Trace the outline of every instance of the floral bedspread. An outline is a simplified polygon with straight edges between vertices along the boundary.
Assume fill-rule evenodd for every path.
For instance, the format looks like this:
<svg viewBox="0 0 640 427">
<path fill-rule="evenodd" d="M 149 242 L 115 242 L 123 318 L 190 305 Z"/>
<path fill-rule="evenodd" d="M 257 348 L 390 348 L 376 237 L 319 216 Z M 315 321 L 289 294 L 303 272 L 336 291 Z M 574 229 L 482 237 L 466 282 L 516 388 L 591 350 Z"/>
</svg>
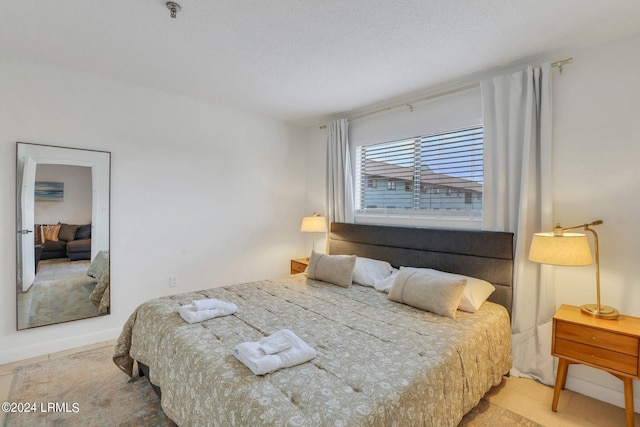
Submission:
<svg viewBox="0 0 640 427">
<path fill-rule="evenodd" d="M 98 309 L 99 314 L 104 312 L 109 307 L 110 299 L 110 284 L 109 251 L 100 251 L 90 265 L 87 274 L 92 277 L 97 281 L 97 284 L 90 296 L 90 300 Z"/>
<path fill-rule="evenodd" d="M 455 426 L 492 386 L 499 384 L 511 367 L 510 350 L 511 331 L 508 314 L 502 306 L 486 302 L 475 314 L 459 312 L 454 320 L 390 301 L 374 289 L 355 285 L 345 288 L 309 279 L 301 273 L 290 277 L 211 289 L 154 299 L 138 307 L 125 325 L 115 350 L 114 362 L 131 376 L 134 358 L 150 367 L 150 381 L 162 388 L 162 408 L 178 425 L 193 426 L 320 426 Z M 283 328 L 289 328 L 318 352 L 310 362 L 257 377 L 232 355 L 231 349 L 240 342 L 258 340 Z M 188 325 L 177 313 L 177 306 L 202 298 L 216 298 L 235 303 L 238 307 L 237 314 Z"/>
</svg>

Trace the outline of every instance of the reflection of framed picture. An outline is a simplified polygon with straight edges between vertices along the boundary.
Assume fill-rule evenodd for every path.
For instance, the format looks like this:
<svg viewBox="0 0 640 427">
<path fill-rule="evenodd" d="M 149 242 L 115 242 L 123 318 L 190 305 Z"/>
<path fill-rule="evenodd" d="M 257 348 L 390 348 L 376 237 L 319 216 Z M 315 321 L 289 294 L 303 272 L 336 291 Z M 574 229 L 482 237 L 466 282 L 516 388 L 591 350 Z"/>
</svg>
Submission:
<svg viewBox="0 0 640 427">
<path fill-rule="evenodd" d="M 36 181 L 35 184 L 35 201 L 63 201 L 64 191 L 64 182 L 58 182 Z"/>
</svg>

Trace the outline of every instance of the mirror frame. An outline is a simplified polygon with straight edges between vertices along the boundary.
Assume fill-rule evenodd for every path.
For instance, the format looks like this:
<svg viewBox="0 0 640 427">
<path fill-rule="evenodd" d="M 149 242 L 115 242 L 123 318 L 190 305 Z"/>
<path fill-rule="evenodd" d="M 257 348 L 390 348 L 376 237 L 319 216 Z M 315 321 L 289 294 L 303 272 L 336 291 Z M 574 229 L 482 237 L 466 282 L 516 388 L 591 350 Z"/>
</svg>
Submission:
<svg viewBox="0 0 640 427">
<path fill-rule="evenodd" d="M 35 262 L 27 261 L 28 265 L 34 267 L 33 273 L 27 272 L 23 275 L 22 254 L 29 250 L 25 243 L 33 243 L 34 231 L 23 228 L 22 199 L 25 173 L 34 178 L 33 184 L 35 184 L 35 171 L 38 164 L 91 167 L 91 263 L 95 259 L 97 254 L 102 251 L 110 251 L 110 239 L 111 163 L 111 153 L 106 151 L 40 144 L 21 142 L 16 142 L 16 149 L 16 294 L 16 330 L 22 330 L 107 315 L 111 313 L 110 289 L 108 304 L 105 312 L 97 313 L 93 316 L 80 315 L 76 318 L 71 318 L 32 326 L 20 324 L 20 314 L 19 293 L 24 290 L 23 277 L 32 280 L 30 274 L 35 275 Z M 111 268 L 110 255 L 108 255 L 107 280 L 109 280 Z M 33 188 L 27 188 L 27 193 L 33 192 Z M 25 287 L 28 289 L 33 285 L 33 281 Z M 31 203 L 34 208 L 35 202 L 27 202 L 27 206 Z M 25 167 L 26 162 L 29 166 Z"/>
</svg>

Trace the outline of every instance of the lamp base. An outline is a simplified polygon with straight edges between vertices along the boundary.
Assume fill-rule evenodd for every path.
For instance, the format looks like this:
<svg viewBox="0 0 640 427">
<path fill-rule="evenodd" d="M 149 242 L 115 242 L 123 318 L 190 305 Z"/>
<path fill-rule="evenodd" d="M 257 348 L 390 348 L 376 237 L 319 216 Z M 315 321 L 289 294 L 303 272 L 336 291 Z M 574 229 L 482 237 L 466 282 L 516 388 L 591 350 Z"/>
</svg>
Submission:
<svg viewBox="0 0 640 427">
<path fill-rule="evenodd" d="M 591 316 L 596 318 L 614 320 L 619 318 L 619 312 L 614 308 L 602 305 L 601 304 L 598 310 L 598 304 L 587 304 L 581 306 L 581 311 L 583 314 Z"/>
</svg>

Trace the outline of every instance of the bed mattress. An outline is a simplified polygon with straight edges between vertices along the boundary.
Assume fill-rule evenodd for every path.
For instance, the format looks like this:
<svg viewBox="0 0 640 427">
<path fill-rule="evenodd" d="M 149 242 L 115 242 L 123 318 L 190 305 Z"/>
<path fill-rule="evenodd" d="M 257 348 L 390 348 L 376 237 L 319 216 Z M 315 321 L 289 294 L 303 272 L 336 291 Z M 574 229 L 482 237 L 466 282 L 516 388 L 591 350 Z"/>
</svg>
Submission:
<svg viewBox="0 0 640 427">
<path fill-rule="evenodd" d="M 487 302 L 475 313 L 458 312 L 454 320 L 391 301 L 375 289 L 356 285 L 345 288 L 307 278 L 303 273 L 288 277 L 211 289 L 154 299 L 138 307 L 124 327 L 116 348 L 114 360 L 121 369 L 131 375 L 133 358 L 149 366 L 150 381 L 162 389 L 162 408 L 178 425 L 253 426 L 257 425 L 326 426 L 455 426 L 492 386 L 499 384 L 511 367 L 510 350 L 511 331 L 508 313 L 503 306 Z M 256 341 L 286 327 L 318 351 L 310 362 L 257 377 L 232 355 L 232 348 L 241 342 Z M 196 324 L 187 324 L 176 311 L 179 306 L 202 298 L 216 298 L 237 304 L 238 310 L 234 315 L 216 318 Z"/>
</svg>

